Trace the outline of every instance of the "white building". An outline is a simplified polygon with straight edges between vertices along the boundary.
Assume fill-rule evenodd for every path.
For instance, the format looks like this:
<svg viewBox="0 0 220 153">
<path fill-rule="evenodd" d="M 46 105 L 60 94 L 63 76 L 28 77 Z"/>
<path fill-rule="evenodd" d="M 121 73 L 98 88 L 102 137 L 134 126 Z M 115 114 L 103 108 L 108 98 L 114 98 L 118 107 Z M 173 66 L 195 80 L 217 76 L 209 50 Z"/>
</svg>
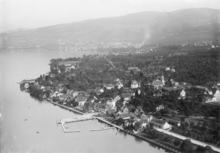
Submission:
<svg viewBox="0 0 220 153">
<path fill-rule="evenodd" d="M 162 82 L 163 81 L 161 81 L 158 79 L 152 82 L 152 86 L 154 86 L 154 88 L 159 89 L 161 87 L 162 88 L 164 86 Z"/>
<path fill-rule="evenodd" d="M 175 72 L 175 69 L 173 68 L 172 67 L 171 72 Z"/>
<path fill-rule="evenodd" d="M 165 85 L 165 80 L 163 75 L 162 73 L 161 80 L 162 84 Z"/>
<path fill-rule="evenodd" d="M 114 88 L 114 85 L 110 84 L 107 84 L 103 86 L 108 90 L 110 90 Z"/>
<path fill-rule="evenodd" d="M 124 86 L 123 85 L 122 82 L 117 82 L 117 84 L 116 84 L 119 90 L 120 89 Z"/>
<path fill-rule="evenodd" d="M 220 91 L 218 90 L 217 89 L 212 99 L 212 101 L 220 101 Z"/>
<path fill-rule="evenodd" d="M 159 111 L 165 108 L 164 107 L 163 105 L 158 105 L 160 106 L 156 107 L 156 110 Z"/>
<path fill-rule="evenodd" d="M 133 80 L 131 84 L 131 88 L 133 89 L 137 89 L 139 86 L 138 82 L 135 80 Z"/>
<path fill-rule="evenodd" d="M 24 88 L 27 88 L 25 89 L 29 88 L 29 84 L 27 83 L 25 83 Z"/>
<path fill-rule="evenodd" d="M 179 95 L 178 99 L 185 99 L 186 98 L 186 94 L 185 90 L 182 90 L 180 93 L 180 97 Z"/>
<path fill-rule="evenodd" d="M 166 67 L 165 71 L 166 69 L 166 71 L 170 71 L 170 67 Z"/>
<path fill-rule="evenodd" d="M 87 101 L 87 97 L 81 96 L 76 96 L 78 97 L 74 100 L 79 103 L 79 106 L 84 106 L 85 102 Z"/>
<path fill-rule="evenodd" d="M 211 90 L 207 89 L 206 90 L 204 93 L 204 94 L 213 95 L 213 92 Z"/>
<path fill-rule="evenodd" d="M 109 99 L 106 104 L 107 104 L 113 109 L 117 108 L 116 107 L 116 101 L 113 99 Z"/>
</svg>

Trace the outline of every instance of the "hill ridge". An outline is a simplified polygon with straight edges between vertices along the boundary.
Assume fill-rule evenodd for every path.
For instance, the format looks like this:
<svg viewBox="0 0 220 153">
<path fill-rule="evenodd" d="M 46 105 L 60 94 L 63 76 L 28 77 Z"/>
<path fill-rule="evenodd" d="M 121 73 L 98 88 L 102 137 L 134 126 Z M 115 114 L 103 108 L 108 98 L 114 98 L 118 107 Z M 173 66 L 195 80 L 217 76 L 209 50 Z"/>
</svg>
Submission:
<svg viewBox="0 0 220 153">
<path fill-rule="evenodd" d="M 74 43 L 90 41 L 112 43 L 117 42 L 140 43 L 159 43 L 172 44 L 188 42 L 205 41 L 219 41 L 220 31 L 220 10 L 207 8 L 190 8 L 188 9 L 184 9 L 168 12 L 146 11 L 124 15 L 123 16 L 102 18 L 92 19 L 55 25 L 17 32 L 3 34 L 8 38 L 3 43 L 6 47 L 10 46 L 45 45 L 43 46 L 57 45 L 59 40 L 63 42 L 70 42 Z"/>
</svg>

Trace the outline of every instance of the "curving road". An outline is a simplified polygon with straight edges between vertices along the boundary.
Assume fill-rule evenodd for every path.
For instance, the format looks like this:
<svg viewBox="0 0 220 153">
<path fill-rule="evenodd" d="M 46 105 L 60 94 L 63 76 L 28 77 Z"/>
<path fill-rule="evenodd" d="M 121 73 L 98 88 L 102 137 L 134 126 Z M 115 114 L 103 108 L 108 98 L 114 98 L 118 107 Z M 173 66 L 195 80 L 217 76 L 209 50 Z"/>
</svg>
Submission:
<svg viewBox="0 0 220 153">
<path fill-rule="evenodd" d="M 126 71 L 118 68 L 114 65 L 112 61 L 108 60 L 104 55 L 104 58 L 113 68 L 121 71 L 126 72 Z"/>
</svg>

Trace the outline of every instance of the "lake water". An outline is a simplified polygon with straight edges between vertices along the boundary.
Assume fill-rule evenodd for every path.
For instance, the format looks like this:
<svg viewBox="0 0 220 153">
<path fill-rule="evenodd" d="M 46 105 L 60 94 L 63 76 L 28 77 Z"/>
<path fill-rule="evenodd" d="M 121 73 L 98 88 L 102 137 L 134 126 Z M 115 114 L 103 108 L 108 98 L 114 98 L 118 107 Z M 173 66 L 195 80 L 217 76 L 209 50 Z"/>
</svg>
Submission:
<svg viewBox="0 0 220 153">
<path fill-rule="evenodd" d="M 81 133 L 71 133 L 65 134 L 62 130 L 61 126 L 56 124 L 59 119 L 78 115 L 47 102 L 40 102 L 30 97 L 29 93 L 21 92 L 18 83 L 24 79 L 33 79 L 49 71 L 49 63 L 51 58 L 57 58 L 78 57 L 89 53 L 85 52 L 72 52 L 74 53 L 64 52 L 40 50 L 39 51 L 23 52 L 25 51 L 17 52 L 0 53 L 0 111 L 1 115 L 0 138 L 1 140 L 0 153 L 7 153 L 13 152 L 20 153 L 135 153 L 147 152 L 150 153 L 164 153 L 165 151 L 154 146 L 146 142 L 121 132 L 115 135 L 117 131 L 113 129 L 95 132 L 89 132 L 90 129 L 96 129 L 107 126 L 97 121 L 89 121 L 74 123 L 71 125 L 71 129 L 76 130 L 81 130 Z"/>
</svg>

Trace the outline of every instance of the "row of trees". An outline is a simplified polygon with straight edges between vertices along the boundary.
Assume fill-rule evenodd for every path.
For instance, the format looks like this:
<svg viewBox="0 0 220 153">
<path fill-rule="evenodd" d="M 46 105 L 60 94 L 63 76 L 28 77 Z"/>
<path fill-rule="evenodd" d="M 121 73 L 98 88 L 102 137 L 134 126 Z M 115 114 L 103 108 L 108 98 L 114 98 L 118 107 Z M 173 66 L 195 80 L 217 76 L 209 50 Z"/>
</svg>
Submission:
<svg viewBox="0 0 220 153">
<path fill-rule="evenodd" d="M 153 129 L 149 130 L 147 130 L 147 137 L 149 137 L 149 136 L 154 139 L 159 139 L 161 141 L 166 143 L 167 144 L 174 145 L 176 149 L 178 149 L 182 151 L 180 152 L 187 153 L 215 153 L 215 151 L 209 146 L 204 147 L 198 146 L 193 145 L 190 139 L 181 140 L 173 137 L 171 137 L 167 135 L 165 135 L 161 133 L 159 133 Z"/>
<path fill-rule="evenodd" d="M 186 122 L 181 124 L 181 126 L 177 128 L 178 127 L 173 127 L 172 130 L 174 132 L 183 135 L 187 136 L 200 141 L 214 144 L 218 146 L 220 146 L 220 127 L 216 121 L 209 121 L 207 120 L 202 123 L 200 121 L 199 123 L 195 125 L 194 122 L 192 122 L 189 124 Z"/>
</svg>

